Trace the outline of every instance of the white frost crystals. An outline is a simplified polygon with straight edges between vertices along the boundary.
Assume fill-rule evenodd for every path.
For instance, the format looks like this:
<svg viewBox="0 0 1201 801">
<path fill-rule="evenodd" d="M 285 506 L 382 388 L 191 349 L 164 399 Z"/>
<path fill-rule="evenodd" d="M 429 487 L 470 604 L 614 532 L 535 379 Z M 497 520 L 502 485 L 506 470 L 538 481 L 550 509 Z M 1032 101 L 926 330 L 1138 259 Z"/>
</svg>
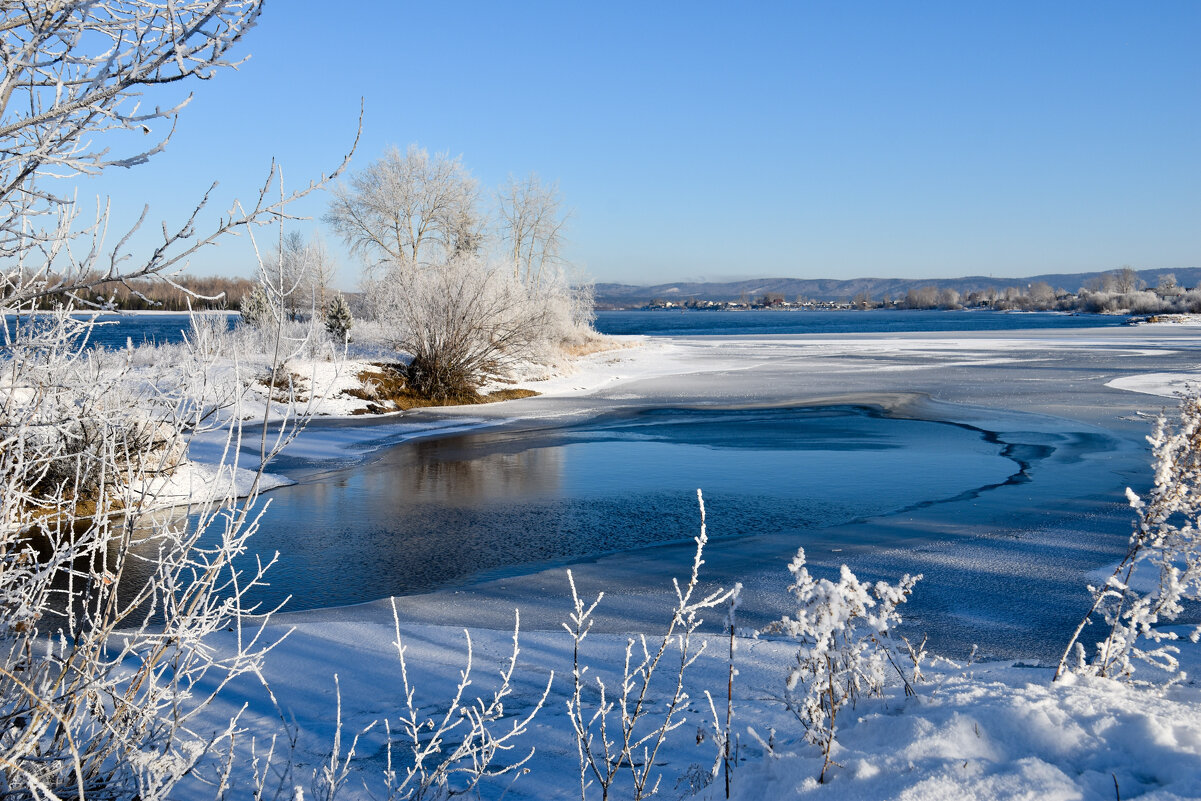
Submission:
<svg viewBox="0 0 1201 801">
<path fill-rule="evenodd" d="M 801 640 L 794 665 L 785 683 L 784 703 L 804 727 L 806 740 L 820 747 L 825 759 L 819 779 L 822 783 L 831 764 L 838 712 L 848 703 L 854 706 L 860 696 L 882 694 L 891 666 L 905 683 L 907 695 L 913 691 L 899 664 L 891 630 L 902 621 L 896 607 L 906 601 L 920 576 L 904 575 L 895 586 L 882 581 L 870 585 L 859 581 L 846 565 L 842 565 L 838 582 L 814 579 L 806 569 L 804 549 L 799 549 L 789 568 L 795 579 L 790 589 L 799 604 L 795 617 L 786 617 L 769 628 Z M 914 668 L 913 679 L 919 678 L 920 660 L 905 640 Z"/>
<path fill-rule="evenodd" d="M 1177 646 L 1170 644 L 1180 638 L 1177 632 L 1156 627 L 1176 619 L 1184 610 L 1183 603 L 1201 601 L 1201 535 L 1196 528 L 1201 507 L 1201 394 L 1192 386 L 1181 399 L 1175 424 L 1160 415 L 1148 440 L 1153 451 L 1154 483 L 1146 499 L 1127 488 L 1127 497 L 1137 516 L 1127 553 L 1104 585 L 1090 588 L 1094 601 L 1072 636 L 1057 669 L 1056 679 L 1068 672 L 1114 678 L 1130 678 L 1136 670 L 1135 659 L 1180 678 Z M 1102 615 L 1106 630 L 1091 661 L 1079 639 L 1095 613 Z M 1137 590 L 1148 572 L 1155 573 L 1153 584 L 1147 591 Z M 1188 635 L 1195 643 L 1201 631 L 1199 626 Z"/>
<path fill-rule="evenodd" d="M 700 612 L 726 605 L 739 594 L 741 584 L 730 590 L 717 589 L 703 595 L 699 591 L 704 545 L 708 542 L 703 495 L 697 489 L 701 526 L 688 584 L 683 587 L 673 578 L 676 604 L 665 633 L 649 639 L 645 634 L 627 639 L 621 680 L 607 683 L 594 673 L 595 685 L 585 677 L 590 670 L 582 655 L 582 645 L 595 621 L 594 613 L 603 596 L 602 592 L 589 604 L 579 597 L 572 572 L 568 571 L 574 609 L 563 627 L 573 638 L 573 691 L 567 702 L 567 712 L 574 732 L 578 756 L 580 799 L 587 801 L 593 788 L 603 801 L 613 797 L 642 799 L 658 793 L 662 774 L 656 758 L 671 732 L 683 725 L 689 696 L 685 689 L 685 674 L 705 650 L 704 641 L 698 646 L 694 639 L 702 623 Z M 594 708 L 588 712 L 588 695 L 596 696 Z M 668 670 L 658 671 L 666 657 Z"/>
</svg>

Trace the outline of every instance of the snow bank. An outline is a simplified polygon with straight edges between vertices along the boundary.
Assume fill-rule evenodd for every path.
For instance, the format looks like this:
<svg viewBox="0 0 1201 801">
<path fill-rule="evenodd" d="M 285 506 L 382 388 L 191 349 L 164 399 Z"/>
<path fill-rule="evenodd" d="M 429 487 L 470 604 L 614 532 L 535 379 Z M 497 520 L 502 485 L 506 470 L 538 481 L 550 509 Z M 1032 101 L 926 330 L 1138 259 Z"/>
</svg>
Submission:
<svg viewBox="0 0 1201 801">
<path fill-rule="evenodd" d="M 1201 690 L 1194 684 L 1161 690 L 1138 689 L 1106 679 L 1072 679 L 1051 683 L 1051 668 L 995 663 L 967 665 L 946 662 L 928 670 L 914 697 L 907 698 L 899 685 L 846 709 L 837 722 L 836 762 L 823 786 L 816 781 L 823 760 L 817 748 L 804 742 L 799 722 L 777 702 L 795 648 L 789 641 L 742 638 L 737 649 L 734 722 L 739 758 L 731 779 L 732 798 L 744 801 L 809 797 L 832 800 L 1055 799 L 1115 798 L 1115 780 L 1122 798 L 1168 799 L 1201 797 Z M 268 658 L 264 674 L 280 703 L 299 728 L 297 764 L 308 769 L 326 759 L 336 731 L 331 711 L 336 673 L 342 698 L 343 738 L 363 732 L 373 720 L 397 719 L 403 704 L 392 623 L 382 623 L 383 609 L 379 603 L 327 613 L 309 623 L 295 615 L 269 629 L 274 638 L 296 627 Z M 571 691 L 571 640 L 565 632 L 523 632 L 512 712 L 523 713 L 537 700 L 552 672 L 551 694 L 512 761 L 535 749 L 528 773 L 511 784 L 511 775 L 480 785 L 483 799 L 578 799 L 578 760 L 565 704 Z M 717 757 L 704 692 L 708 690 L 725 710 L 726 640 L 714 637 L 687 677 L 688 721 L 672 734 L 660 756 L 665 798 L 725 799 L 723 778 L 701 788 Z M 422 715 L 438 716 L 465 664 L 466 642 L 463 630 L 401 623 L 401 634 Z M 362 735 L 351 779 L 339 799 L 368 799 L 380 786 L 385 737 L 379 724 Z M 496 669 L 512 649 L 510 632 L 471 631 L 475 662 L 470 697 L 488 693 L 496 682 Z M 618 677 L 626 636 L 594 633 L 585 640 L 584 658 L 608 683 Z M 260 690 L 235 694 L 213 713 L 230 712 L 249 697 L 255 699 L 243 721 L 251 731 L 272 732 L 279 716 Z M 774 756 L 757 743 L 747 727 L 774 744 Z M 652 704 L 671 691 L 660 685 Z"/>
<path fill-rule="evenodd" d="M 1195 686 L 1154 693 L 1104 679 L 1050 682 L 1050 670 L 983 664 L 965 672 L 939 670 L 913 699 L 894 689 L 886 698 L 862 701 L 841 729 L 835 758 L 842 766 L 823 787 L 815 779 L 821 767 L 821 756 L 793 740 L 783 757 L 754 759 L 736 772 L 732 798 L 906 799 L 916 801 L 962 798 L 982 799 L 1191 798 L 1201 796 L 1201 718 L 1196 714 L 1201 694 Z M 704 798 L 725 797 L 711 789 Z"/>
<path fill-rule="evenodd" d="M 1189 373 L 1149 373 L 1133 375 L 1117 378 L 1107 382 L 1106 386 L 1117 389 L 1163 397 L 1178 398 L 1190 384 L 1195 384 L 1201 380 L 1201 372 L 1191 372 Z"/>
</svg>

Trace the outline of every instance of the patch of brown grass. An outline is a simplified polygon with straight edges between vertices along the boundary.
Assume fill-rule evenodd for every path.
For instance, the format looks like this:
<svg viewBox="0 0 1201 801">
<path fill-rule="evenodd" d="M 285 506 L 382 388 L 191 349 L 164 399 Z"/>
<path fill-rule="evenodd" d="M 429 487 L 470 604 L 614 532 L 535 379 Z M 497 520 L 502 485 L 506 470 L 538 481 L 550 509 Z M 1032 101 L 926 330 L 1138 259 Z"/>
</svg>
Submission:
<svg viewBox="0 0 1201 801">
<path fill-rule="evenodd" d="M 359 372 L 357 376 L 362 386 L 342 391 L 344 396 L 356 398 L 367 402 L 366 409 L 354 410 L 353 414 L 381 414 L 418 408 L 482 404 L 535 396 L 540 393 L 525 389 L 505 389 L 483 394 L 476 392 L 461 393 L 447 398 L 435 400 L 420 394 L 409 387 L 402 372 L 397 365 L 373 362 L 373 367 Z"/>
<path fill-rule="evenodd" d="M 281 404 L 296 403 L 307 403 L 309 399 L 306 394 L 309 388 L 307 378 L 294 371 L 275 371 L 274 379 L 270 371 L 257 380 L 258 384 L 267 389 L 271 400 Z"/>
</svg>

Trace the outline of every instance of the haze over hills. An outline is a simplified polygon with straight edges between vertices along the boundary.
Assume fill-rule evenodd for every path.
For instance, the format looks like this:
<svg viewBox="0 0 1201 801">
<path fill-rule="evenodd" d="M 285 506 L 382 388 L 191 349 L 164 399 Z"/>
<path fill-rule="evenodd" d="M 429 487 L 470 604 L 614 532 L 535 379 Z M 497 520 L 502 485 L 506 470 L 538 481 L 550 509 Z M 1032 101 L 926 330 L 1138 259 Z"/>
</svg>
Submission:
<svg viewBox="0 0 1201 801">
<path fill-rule="evenodd" d="M 595 285 L 596 306 L 601 309 L 636 308 L 649 304 L 653 299 L 681 301 L 691 298 L 719 301 L 737 300 L 744 295 L 752 299 L 767 293 L 780 293 L 790 300 L 800 296 L 815 300 L 850 300 L 863 293 L 878 302 L 882 297 L 901 298 L 910 290 L 933 285 L 966 293 L 990 288 L 1021 287 L 1044 281 L 1053 288 L 1075 292 L 1092 280 L 1100 278 L 1107 271 L 1066 274 L 1047 274 L 1018 278 L 997 278 L 986 276 L 970 276 L 955 278 L 921 279 L 885 278 L 823 279 L 762 278 L 728 282 L 680 282 L 647 286 L 612 283 L 599 283 Z M 1147 269 L 1137 271 L 1140 279 L 1152 288 L 1157 284 L 1161 275 L 1172 273 L 1180 285 L 1191 288 L 1201 283 L 1201 268 Z"/>
</svg>

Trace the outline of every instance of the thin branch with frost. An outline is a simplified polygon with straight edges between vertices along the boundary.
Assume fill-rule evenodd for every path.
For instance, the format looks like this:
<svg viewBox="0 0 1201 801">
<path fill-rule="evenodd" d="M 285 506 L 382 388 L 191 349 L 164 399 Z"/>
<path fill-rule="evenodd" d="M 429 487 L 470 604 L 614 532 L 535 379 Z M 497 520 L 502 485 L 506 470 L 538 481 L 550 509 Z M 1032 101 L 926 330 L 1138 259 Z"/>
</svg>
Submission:
<svg viewBox="0 0 1201 801">
<path fill-rule="evenodd" d="M 699 590 L 703 551 L 707 538 L 703 497 L 698 489 L 701 525 L 688 583 L 682 587 L 673 577 L 676 602 L 666 633 L 651 640 L 645 634 L 627 640 L 622 678 L 614 693 L 599 676 L 595 679 L 600 698 L 590 715 L 585 709 L 583 689 L 589 666 L 583 662 L 581 646 L 594 622 L 593 614 L 604 593 L 588 605 L 579 597 L 572 574 L 568 571 L 574 609 L 563 626 L 573 638 L 573 692 L 566 705 L 575 735 L 578 755 L 581 801 L 587 801 L 589 787 L 595 782 L 604 801 L 619 791 L 616 783 L 621 776 L 628 776 L 629 786 L 625 791 L 631 798 L 641 799 L 657 793 L 662 776 L 655 771 L 657 754 L 670 733 L 685 723 L 683 711 L 689 697 L 685 689 L 685 674 L 705 650 L 704 643 L 695 648 L 692 639 L 702 622 L 700 612 L 726 604 L 738 590 L 717 590 L 701 595 Z M 657 711 L 652 682 L 663 659 L 671 653 L 673 657 L 662 713 Z"/>
<path fill-rule="evenodd" d="M 1201 600 L 1201 532 L 1198 528 L 1198 517 L 1201 512 L 1201 393 L 1192 386 L 1180 400 L 1176 421 L 1171 423 L 1161 414 L 1148 441 L 1151 446 L 1155 481 L 1145 500 L 1128 488 L 1126 494 L 1136 517 L 1126 554 L 1103 586 L 1088 588 L 1093 597 L 1092 604 L 1072 634 L 1057 667 L 1055 679 L 1069 671 L 1080 674 L 1129 679 L 1134 673 L 1137 659 L 1180 678 L 1176 632 L 1158 629 L 1158 624 L 1176 619 L 1187 601 Z M 1096 644 L 1095 656 L 1090 661 L 1079 638 L 1098 612 L 1105 622 L 1105 638 Z M 1153 588 L 1144 593 L 1134 588 L 1135 579 L 1145 574 L 1144 564 L 1157 574 Z M 1201 634 L 1201 626 L 1189 636 L 1195 643 Z"/>
<path fill-rule="evenodd" d="M 515 748 L 515 741 L 525 733 L 547 699 L 553 679 L 552 672 L 540 697 L 527 714 L 517 716 L 505 713 L 505 701 L 513 692 L 512 682 L 520 652 L 519 642 L 520 616 L 516 616 L 512 640 L 512 651 L 499 675 L 500 685 L 487 697 L 466 701 L 466 692 L 471 685 L 474 658 L 470 633 L 465 630 L 466 644 L 465 664 L 452 696 L 442 709 L 432 714 L 417 703 L 415 685 L 410 678 L 405 646 L 400 631 L 399 614 L 394 599 L 392 603 L 396 647 L 405 706 L 393 730 L 391 721 L 384 720 L 388 732 L 386 782 L 389 801 L 405 801 L 472 793 L 481 780 L 519 772 L 535 753 L 533 747 L 521 759 L 501 765 L 494 764 L 499 757 Z M 395 769 L 393 758 L 397 747 L 404 749 L 411 761 L 401 772 Z"/>
</svg>

